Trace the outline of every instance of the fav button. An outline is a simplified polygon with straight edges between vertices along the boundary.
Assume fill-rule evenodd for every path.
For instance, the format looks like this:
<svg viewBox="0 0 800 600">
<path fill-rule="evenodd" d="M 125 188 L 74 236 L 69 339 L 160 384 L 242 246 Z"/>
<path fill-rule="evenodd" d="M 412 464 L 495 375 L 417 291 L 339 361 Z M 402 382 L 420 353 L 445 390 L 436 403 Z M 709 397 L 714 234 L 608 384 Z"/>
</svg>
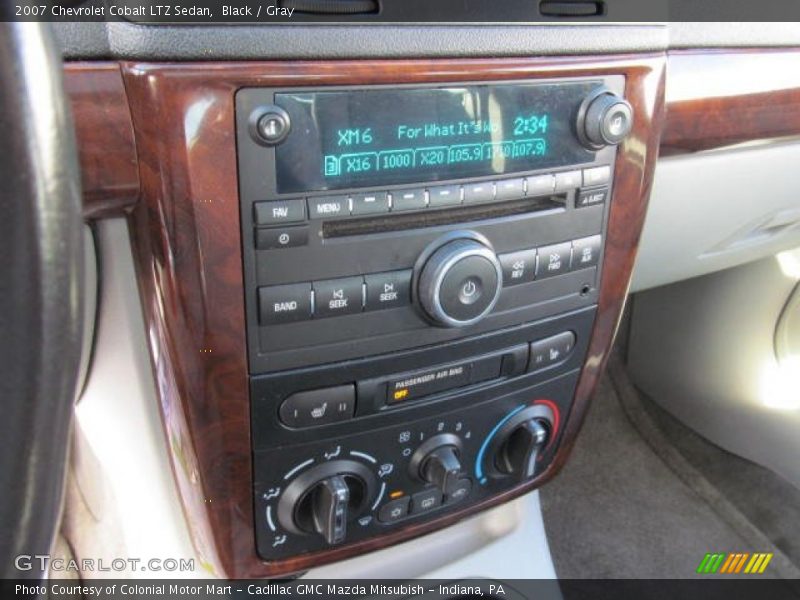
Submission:
<svg viewBox="0 0 800 600">
<path fill-rule="evenodd" d="M 313 282 L 315 308 L 314 313 L 315 317 L 327 317 L 347 314 L 360 313 L 362 309 L 362 295 L 363 281 L 362 277 L 352 277 L 339 279 Z"/>
<path fill-rule="evenodd" d="M 254 209 L 255 225 L 260 226 L 279 225 L 289 223 L 301 222 L 305 220 L 306 212 L 305 200 L 301 199 L 291 199 L 289 200 L 258 202 L 254 204 Z"/>
<path fill-rule="evenodd" d="M 279 415 L 282 422 L 289 427 L 300 428 L 318 426 L 351 419 L 355 411 L 355 384 L 344 385 L 314 390 L 298 392 L 285 399 L 279 409 Z"/>
<path fill-rule="evenodd" d="M 503 286 L 511 286 L 529 282 L 534 280 L 536 269 L 537 249 L 531 249 L 499 255 L 500 262 L 503 272 Z"/>
<path fill-rule="evenodd" d="M 564 243 L 558 244 L 538 248 L 538 258 L 536 272 L 536 277 L 541 278 L 555 276 L 565 273 L 570 270 L 570 265 L 572 245 L 569 241 Z"/>
<path fill-rule="evenodd" d="M 401 307 L 410 304 L 410 294 L 412 271 L 408 270 L 390 272 L 365 275 L 366 295 L 365 310 L 369 311 Z"/>
<path fill-rule="evenodd" d="M 258 288 L 259 318 L 261 325 L 276 324 L 311 319 L 311 284 L 307 283 L 264 287 Z"/>
<path fill-rule="evenodd" d="M 386 503 L 380 509 L 378 517 L 379 521 L 386 523 L 391 523 L 399 520 L 406 516 L 408 513 L 410 498 L 406 496 Z"/>
</svg>

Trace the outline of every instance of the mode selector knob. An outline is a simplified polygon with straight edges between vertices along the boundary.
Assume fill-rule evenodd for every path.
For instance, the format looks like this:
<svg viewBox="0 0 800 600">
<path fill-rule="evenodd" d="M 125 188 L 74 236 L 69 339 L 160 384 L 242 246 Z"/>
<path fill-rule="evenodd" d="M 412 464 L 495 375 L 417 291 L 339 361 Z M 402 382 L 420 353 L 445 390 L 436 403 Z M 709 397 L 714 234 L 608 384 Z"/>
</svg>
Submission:
<svg viewBox="0 0 800 600">
<path fill-rule="evenodd" d="M 619 144 L 631 131 L 633 122 L 633 110 L 629 103 L 612 92 L 604 88 L 598 88 L 584 100 L 578 114 L 577 133 L 584 145 L 591 149 L 597 150 L 606 146 Z"/>
<path fill-rule="evenodd" d="M 416 295 L 421 307 L 428 317 L 437 324 L 449 327 L 467 326 L 476 323 L 491 311 L 498 299 L 502 285 L 502 268 L 494 251 L 486 244 L 476 239 L 460 238 L 448 242 L 433 251 L 421 267 L 416 285 Z"/>
</svg>

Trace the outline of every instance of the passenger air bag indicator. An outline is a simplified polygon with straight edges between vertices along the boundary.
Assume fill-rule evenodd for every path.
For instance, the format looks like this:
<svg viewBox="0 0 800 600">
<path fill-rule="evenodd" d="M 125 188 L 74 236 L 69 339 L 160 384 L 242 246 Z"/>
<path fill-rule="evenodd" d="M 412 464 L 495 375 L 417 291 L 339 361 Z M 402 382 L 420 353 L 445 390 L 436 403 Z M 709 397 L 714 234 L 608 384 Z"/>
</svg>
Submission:
<svg viewBox="0 0 800 600">
<path fill-rule="evenodd" d="M 470 361 L 465 363 L 443 367 L 422 372 L 399 379 L 389 381 L 387 402 L 391 404 L 398 402 L 411 400 L 449 389 L 469 385 L 472 365 Z"/>
</svg>

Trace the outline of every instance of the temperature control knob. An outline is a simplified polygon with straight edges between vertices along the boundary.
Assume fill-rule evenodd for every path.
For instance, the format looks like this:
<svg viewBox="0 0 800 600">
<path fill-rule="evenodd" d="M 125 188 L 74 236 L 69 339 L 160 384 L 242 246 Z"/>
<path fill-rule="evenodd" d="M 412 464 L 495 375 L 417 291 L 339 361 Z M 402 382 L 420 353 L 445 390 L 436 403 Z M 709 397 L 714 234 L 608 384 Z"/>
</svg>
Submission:
<svg viewBox="0 0 800 600">
<path fill-rule="evenodd" d="M 448 242 L 436 249 L 422 265 L 417 282 L 417 296 L 420 304 L 427 316 L 437 324 L 449 327 L 467 326 L 476 323 L 489 313 L 497 301 L 502 285 L 502 268 L 493 250 L 477 239 L 459 238 Z"/>
<path fill-rule="evenodd" d="M 487 460 L 484 465 L 490 475 L 501 478 L 512 477 L 522 480 L 530 479 L 536 474 L 537 460 L 555 433 L 554 429 L 555 415 L 550 406 L 540 403 L 516 410 L 498 424 L 496 432 L 489 438 L 487 446 Z"/>
<path fill-rule="evenodd" d="M 542 420 L 531 418 L 517 425 L 508 435 L 500 447 L 496 460 L 496 466 L 501 473 L 515 475 L 522 479 L 527 479 L 534 475 L 538 453 L 544 446 L 548 438 L 548 429 Z"/>
<path fill-rule="evenodd" d="M 599 88 L 583 102 L 578 114 L 577 133 L 584 145 L 591 149 L 597 150 L 609 145 L 618 145 L 632 130 L 633 112 L 631 105 L 626 101 L 605 88 Z"/>
<path fill-rule="evenodd" d="M 458 486 L 462 475 L 462 466 L 460 460 L 461 442 L 459 437 L 453 434 L 441 434 L 431 438 L 419 447 L 412 457 L 410 463 L 410 467 L 412 471 L 412 476 L 425 482 L 436 485 L 442 493 L 448 496 L 453 493 Z"/>
<path fill-rule="evenodd" d="M 289 531 L 296 533 L 319 534 L 331 545 L 341 543 L 346 537 L 348 522 L 356 518 L 366 507 L 374 492 L 375 482 L 374 476 L 368 468 L 362 464 L 352 460 L 336 460 L 318 466 L 298 476 L 287 488 L 278 505 L 278 518 L 282 526 Z"/>
</svg>

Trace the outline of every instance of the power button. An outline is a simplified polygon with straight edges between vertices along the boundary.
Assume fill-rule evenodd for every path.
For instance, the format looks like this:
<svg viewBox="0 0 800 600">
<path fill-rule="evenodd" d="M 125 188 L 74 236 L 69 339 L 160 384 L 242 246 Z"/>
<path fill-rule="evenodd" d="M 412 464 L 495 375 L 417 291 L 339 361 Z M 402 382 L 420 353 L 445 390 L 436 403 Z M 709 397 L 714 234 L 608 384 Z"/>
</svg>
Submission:
<svg viewBox="0 0 800 600">
<path fill-rule="evenodd" d="M 290 118 L 287 112 L 278 106 L 271 105 L 260 107 L 252 112 L 250 119 L 250 131 L 252 136 L 256 142 L 262 145 L 271 146 L 277 145 L 285 139 L 289 133 L 291 126 Z"/>
</svg>

